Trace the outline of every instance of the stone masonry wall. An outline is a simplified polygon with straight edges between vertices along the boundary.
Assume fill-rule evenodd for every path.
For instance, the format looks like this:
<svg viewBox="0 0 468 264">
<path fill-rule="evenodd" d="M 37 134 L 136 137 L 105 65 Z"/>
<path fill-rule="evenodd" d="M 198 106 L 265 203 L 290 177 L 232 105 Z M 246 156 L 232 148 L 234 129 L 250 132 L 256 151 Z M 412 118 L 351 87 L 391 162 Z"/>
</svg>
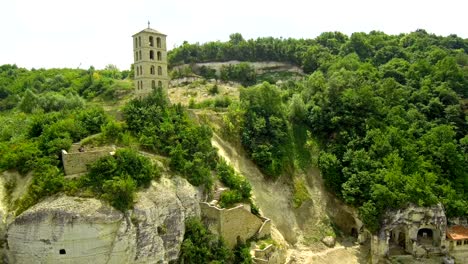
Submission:
<svg viewBox="0 0 468 264">
<path fill-rule="evenodd" d="M 245 241 L 257 234 L 262 226 L 263 227 L 259 235 L 263 237 L 270 234 L 271 224 L 270 219 L 258 217 L 244 208 L 244 205 L 240 205 L 236 207 L 228 209 L 215 207 L 206 203 L 201 203 L 200 205 L 203 219 L 209 230 L 223 237 L 227 245 L 232 248 L 237 244 L 238 238 Z"/>
<path fill-rule="evenodd" d="M 107 148 L 102 148 L 94 150 L 90 150 L 82 152 L 69 153 L 62 149 L 62 159 L 64 167 L 65 173 L 67 176 L 76 174 L 85 173 L 87 170 L 87 165 L 94 162 L 100 158 L 108 155 L 116 149 L 109 147 Z"/>
</svg>

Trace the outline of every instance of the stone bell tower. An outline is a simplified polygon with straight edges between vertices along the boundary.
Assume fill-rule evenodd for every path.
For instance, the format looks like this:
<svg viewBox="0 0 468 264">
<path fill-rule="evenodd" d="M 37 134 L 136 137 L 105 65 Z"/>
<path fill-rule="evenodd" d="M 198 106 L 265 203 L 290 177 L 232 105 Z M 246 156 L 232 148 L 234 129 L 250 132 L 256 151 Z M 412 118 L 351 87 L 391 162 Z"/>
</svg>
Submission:
<svg viewBox="0 0 468 264">
<path fill-rule="evenodd" d="M 150 28 L 150 24 L 148 21 L 148 28 L 145 29 L 133 35 L 134 67 L 134 71 L 135 93 L 137 97 L 145 96 L 150 93 L 153 89 L 160 88 L 167 90 L 169 81 L 167 67 L 166 35 L 161 33 L 154 29 Z"/>
</svg>

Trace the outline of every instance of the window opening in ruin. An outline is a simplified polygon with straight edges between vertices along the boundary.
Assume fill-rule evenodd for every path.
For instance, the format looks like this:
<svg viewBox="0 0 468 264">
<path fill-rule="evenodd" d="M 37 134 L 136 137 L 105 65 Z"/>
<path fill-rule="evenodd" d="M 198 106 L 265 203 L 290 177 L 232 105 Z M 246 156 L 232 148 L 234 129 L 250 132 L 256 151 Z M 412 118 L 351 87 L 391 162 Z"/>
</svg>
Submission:
<svg viewBox="0 0 468 264">
<path fill-rule="evenodd" d="M 138 61 L 138 54 L 139 53 L 135 52 L 135 61 Z"/>
<path fill-rule="evenodd" d="M 60 249 L 59 252 L 60 255 L 65 255 L 66 254 L 66 250 L 64 249 Z"/>
<path fill-rule="evenodd" d="M 139 44 L 138 42 L 140 48 L 141 46 L 141 37 L 138 37 L 138 40 Z"/>
<path fill-rule="evenodd" d="M 158 66 L 158 75 L 162 75 L 162 67 L 160 66 Z"/>
<path fill-rule="evenodd" d="M 139 60 L 142 60 L 142 55 L 140 50 L 139 53 Z"/>
<path fill-rule="evenodd" d="M 149 39 L 149 44 L 152 48 L 154 45 L 154 41 L 152 36 L 150 36 Z"/>
<path fill-rule="evenodd" d="M 140 89 L 143 89 L 143 82 L 141 80 L 140 83 L 141 81 L 140 85 Z"/>
<path fill-rule="evenodd" d="M 151 66 L 150 71 L 150 72 L 153 76 L 155 73 L 155 67 L 153 66 Z"/>
<path fill-rule="evenodd" d="M 155 80 L 152 80 L 152 89 L 155 89 L 156 87 L 156 85 Z"/>
<path fill-rule="evenodd" d="M 461 246 L 462 245 L 462 241 L 460 240 L 456 242 L 457 246 Z"/>
<path fill-rule="evenodd" d="M 144 74 L 143 73 L 143 69 L 142 66 L 138 67 L 140 68 L 140 75 Z"/>
<path fill-rule="evenodd" d="M 158 36 L 156 40 L 157 43 L 157 47 L 160 48 L 161 48 L 161 40 Z"/>
<path fill-rule="evenodd" d="M 161 52 L 158 51 L 157 54 L 157 59 L 159 62 L 162 58 Z"/>
<path fill-rule="evenodd" d="M 138 77 L 140 73 L 139 72 L 139 68 L 137 65 L 136 70 L 136 74 Z"/>
<path fill-rule="evenodd" d="M 162 88 L 162 82 L 160 81 L 158 81 L 158 87 L 161 88 Z"/>
<path fill-rule="evenodd" d="M 138 43 L 136 42 L 138 42 L 136 36 L 135 39 L 135 43 L 134 44 L 135 48 L 138 47 Z"/>
<path fill-rule="evenodd" d="M 468 240 L 464 240 L 464 245 L 468 245 Z"/>
<path fill-rule="evenodd" d="M 150 60 L 154 60 L 154 52 L 155 51 L 151 50 L 149 56 Z"/>
</svg>

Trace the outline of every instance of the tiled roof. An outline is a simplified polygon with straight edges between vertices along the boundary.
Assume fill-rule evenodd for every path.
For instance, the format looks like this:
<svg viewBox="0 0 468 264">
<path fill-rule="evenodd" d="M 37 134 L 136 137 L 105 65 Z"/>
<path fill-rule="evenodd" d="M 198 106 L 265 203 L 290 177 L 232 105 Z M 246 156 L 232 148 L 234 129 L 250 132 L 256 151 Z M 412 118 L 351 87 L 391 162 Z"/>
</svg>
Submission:
<svg viewBox="0 0 468 264">
<path fill-rule="evenodd" d="M 460 225 L 456 225 L 456 226 L 449 227 L 447 231 L 447 237 L 452 240 L 461 240 L 468 239 L 468 228 Z"/>
<path fill-rule="evenodd" d="M 145 28 L 145 29 L 133 35 L 134 36 L 141 33 L 145 32 L 150 33 L 158 34 L 166 36 L 166 35 L 154 29 L 150 28 Z"/>
</svg>

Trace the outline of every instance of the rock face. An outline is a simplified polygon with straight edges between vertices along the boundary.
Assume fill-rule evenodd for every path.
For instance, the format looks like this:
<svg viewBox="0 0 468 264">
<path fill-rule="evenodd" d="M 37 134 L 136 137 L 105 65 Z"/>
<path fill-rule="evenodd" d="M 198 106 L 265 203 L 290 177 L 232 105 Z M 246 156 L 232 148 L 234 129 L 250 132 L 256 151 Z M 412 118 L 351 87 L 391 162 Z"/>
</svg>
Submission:
<svg viewBox="0 0 468 264">
<path fill-rule="evenodd" d="M 8 253 L 8 262 L 13 263 L 164 263 L 177 259 L 185 230 L 184 222 L 187 217 L 200 216 L 199 204 L 201 195 L 198 190 L 189 184 L 186 180 L 177 177 L 172 179 L 163 179 L 158 183 L 153 182 L 149 188 L 138 193 L 136 203 L 133 210 L 126 216 L 108 205 L 96 199 L 62 196 L 49 198 L 29 209 L 15 219 L 8 227 L 7 233 Z"/>
</svg>

